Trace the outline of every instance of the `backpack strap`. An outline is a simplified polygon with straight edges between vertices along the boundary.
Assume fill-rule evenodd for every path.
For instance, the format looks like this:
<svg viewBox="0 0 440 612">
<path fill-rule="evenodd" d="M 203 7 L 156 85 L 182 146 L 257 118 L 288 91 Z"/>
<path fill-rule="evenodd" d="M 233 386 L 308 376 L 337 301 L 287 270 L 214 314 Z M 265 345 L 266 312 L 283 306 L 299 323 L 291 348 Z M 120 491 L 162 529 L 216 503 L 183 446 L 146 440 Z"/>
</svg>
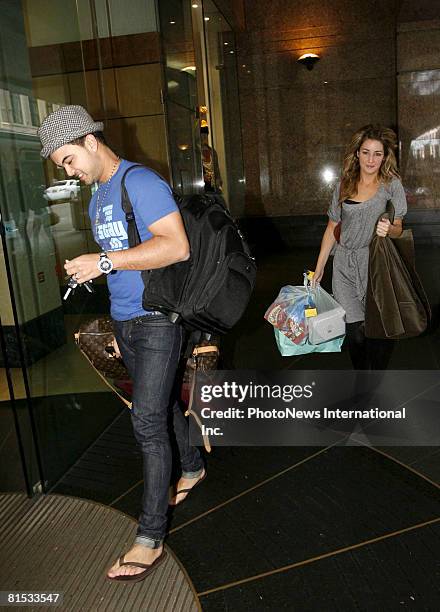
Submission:
<svg viewBox="0 0 440 612">
<path fill-rule="evenodd" d="M 142 167 L 147 169 L 154 173 L 165 182 L 167 182 L 158 172 L 141 164 L 133 164 L 128 168 L 126 169 L 121 180 L 121 202 L 123 211 L 124 211 L 127 224 L 128 243 L 130 248 L 139 245 L 141 242 L 139 232 L 137 227 L 135 215 L 125 183 L 126 175 L 134 168 Z M 172 189 L 172 194 L 175 200 L 179 195 Z"/>
<path fill-rule="evenodd" d="M 134 212 L 128 193 L 125 183 L 126 175 L 135 168 L 143 166 L 140 164 L 133 164 L 125 171 L 121 181 L 121 203 L 123 211 L 124 211 L 127 224 L 128 243 L 130 248 L 139 245 L 141 242 L 139 232 L 136 224 L 136 220 Z"/>
</svg>

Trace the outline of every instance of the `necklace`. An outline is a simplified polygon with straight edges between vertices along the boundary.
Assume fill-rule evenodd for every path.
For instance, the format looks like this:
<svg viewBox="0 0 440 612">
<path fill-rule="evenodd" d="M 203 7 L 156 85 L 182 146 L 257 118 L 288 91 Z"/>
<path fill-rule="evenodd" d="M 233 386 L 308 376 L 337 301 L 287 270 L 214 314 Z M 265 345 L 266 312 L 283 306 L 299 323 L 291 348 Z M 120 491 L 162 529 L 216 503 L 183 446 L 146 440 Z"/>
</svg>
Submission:
<svg viewBox="0 0 440 612">
<path fill-rule="evenodd" d="M 95 228 L 99 223 L 99 218 L 110 187 L 111 181 L 114 175 L 119 164 L 120 159 L 121 158 L 117 157 L 112 168 L 110 175 L 106 182 L 98 188 L 97 195 L 96 207 L 95 224 Z M 105 189 L 102 191 L 99 190 L 105 185 Z"/>
</svg>

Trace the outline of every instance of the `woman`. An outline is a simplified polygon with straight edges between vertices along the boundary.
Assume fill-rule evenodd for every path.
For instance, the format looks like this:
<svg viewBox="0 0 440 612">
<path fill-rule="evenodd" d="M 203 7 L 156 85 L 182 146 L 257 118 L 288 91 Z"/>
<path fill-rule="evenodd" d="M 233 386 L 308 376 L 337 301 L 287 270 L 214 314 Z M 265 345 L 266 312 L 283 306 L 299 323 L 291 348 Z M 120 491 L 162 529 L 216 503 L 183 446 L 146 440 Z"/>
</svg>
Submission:
<svg viewBox="0 0 440 612">
<path fill-rule="evenodd" d="M 393 340 L 367 340 L 364 335 L 365 300 L 368 278 L 369 243 L 375 232 L 379 236 L 399 237 L 402 231 L 402 220 L 407 210 L 406 198 L 399 176 L 394 151 L 397 145 L 396 135 L 391 129 L 379 126 L 368 125 L 357 131 L 353 136 L 344 158 L 341 183 L 336 186 L 328 213 L 329 220 L 322 240 L 321 247 L 315 270 L 314 283 L 320 282 L 330 253 L 336 242 L 335 234 L 340 223 L 340 239 L 334 253 L 332 286 L 335 298 L 346 311 L 347 339 L 351 360 L 355 369 L 385 369 L 392 351 Z M 394 223 L 380 217 L 391 198 L 395 209 Z"/>
</svg>

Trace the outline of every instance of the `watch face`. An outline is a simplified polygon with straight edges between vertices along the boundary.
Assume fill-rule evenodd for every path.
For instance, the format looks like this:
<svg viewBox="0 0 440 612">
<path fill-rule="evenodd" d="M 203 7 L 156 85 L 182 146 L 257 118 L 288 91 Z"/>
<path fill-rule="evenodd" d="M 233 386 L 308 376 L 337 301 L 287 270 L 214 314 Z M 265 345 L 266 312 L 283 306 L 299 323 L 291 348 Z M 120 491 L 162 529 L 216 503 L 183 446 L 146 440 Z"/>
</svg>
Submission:
<svg viewBox="0 0 440 612">
<path fill-rule="evenodd" d="M 106 258 L 102 258 L 99 262 L 99 269 L 104 273 L 108 273 L 112 271 L 113 267 L 113 265 L 110 259 Z"/>
</svg>

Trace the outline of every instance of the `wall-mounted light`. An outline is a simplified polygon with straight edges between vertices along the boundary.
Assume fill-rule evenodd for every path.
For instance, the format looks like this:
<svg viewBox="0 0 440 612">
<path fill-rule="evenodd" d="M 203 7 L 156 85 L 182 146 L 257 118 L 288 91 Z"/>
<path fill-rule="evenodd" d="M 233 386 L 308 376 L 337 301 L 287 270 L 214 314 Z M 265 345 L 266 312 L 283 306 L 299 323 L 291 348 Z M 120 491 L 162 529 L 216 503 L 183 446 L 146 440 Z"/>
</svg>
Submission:
<svg viewBox="0 0 440 612">
<path fill-rule="evenodd" d="M 329 167 L 327 167 L 322 170 L 321 175 L 324 182 L 328 184 L 332 183 L 336 178 L 336 175 L 333 169 Z"/>
<path fill-rule="evenodd" d="M 319 61 L 320 57 L 320 56 L 314 53 L 305 53 L 299 57 L 297 61 L 303 65 L 309 70 L 312 70 L 315 64 Z"/>
</svg>

